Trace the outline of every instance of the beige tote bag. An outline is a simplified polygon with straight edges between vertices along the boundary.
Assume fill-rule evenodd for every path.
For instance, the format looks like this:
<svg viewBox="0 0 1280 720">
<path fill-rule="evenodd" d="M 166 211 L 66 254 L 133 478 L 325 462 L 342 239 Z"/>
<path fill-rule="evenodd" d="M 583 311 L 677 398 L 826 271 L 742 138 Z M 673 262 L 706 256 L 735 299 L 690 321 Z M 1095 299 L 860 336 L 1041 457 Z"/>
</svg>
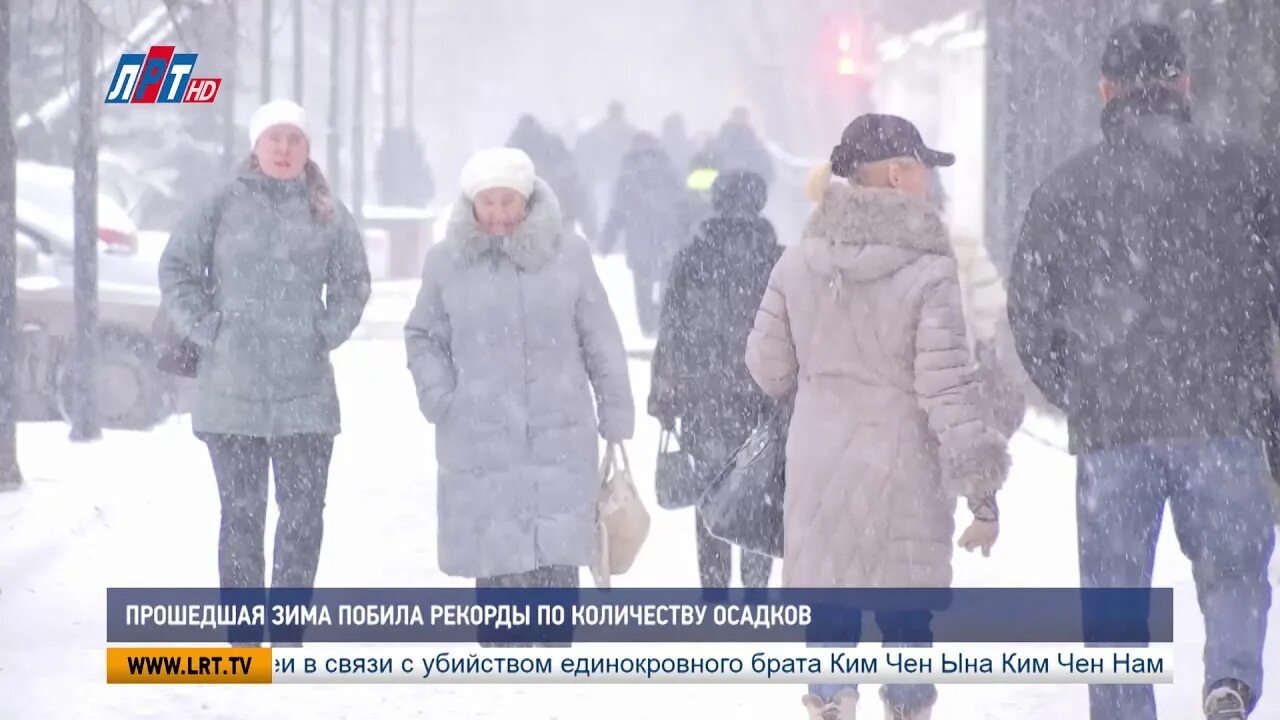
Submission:
<svg viewBox="0 0 1280 720">
<path fill-rule="evenodd" d="M 610 587 L 612 576 L 624 574 L 630 569 L 649 534 L 651 518 L 641 499 L 634 483 L 626 450 L 621 444 L 608 443 L 601 465 L 602 484 L 597 507 L 597 556 L 591 570 L 597 587 Z"/>
</svg>

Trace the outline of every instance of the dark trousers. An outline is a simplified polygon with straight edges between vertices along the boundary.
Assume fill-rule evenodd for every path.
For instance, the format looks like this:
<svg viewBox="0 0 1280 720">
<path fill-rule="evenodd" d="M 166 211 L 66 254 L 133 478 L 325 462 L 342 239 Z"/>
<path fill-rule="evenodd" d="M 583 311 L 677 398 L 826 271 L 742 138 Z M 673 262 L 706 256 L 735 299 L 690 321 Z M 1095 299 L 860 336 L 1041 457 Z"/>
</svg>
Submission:
<svg viewBox="0 0 1280 720">
<path fill-rule="evenodd" d="M 931 627 L 932 615 L 930 611 L 903 610 L 874 612 L 874 618 L 881 632 L 883 647 L 917 647 L 931 645 L 933 636 Z M 888 684 L 881 687 L 881 699 L 895 709 L 909 714 L 934 705 L 937 698 L 936 686 L 924 684 Z M 846 689 L 857 689 L 857 684 L 811 684 L 808 691 L 829 703 L 839 691 Z M 856 645 L 862 638 L 862 613 L 853 613 L 848 616 L 849 627 L 845 628 L 849 643 Z M 851 644 L 825 643 L 809 643 L 810 647 L 847 647 Z"/>
<path fill-rule="evenodd" d="M 271 587 L 306 588 L 312 587 L 317 568 L 323 533 L 323 513 L 333 441 L 330 435 L 299 435 L 271 438 L 224 435 L 203 435 L 210 453 L 221 502 L 221 520 L 219 542 L 219 570 L 221 587 L 265 587 L 264 539 L 269 469 L 274 475 L 279 515 L 275 533 Z"/>
<path fill-rule="evenodd" d="M 645 336 L 655 336 L 658 330 L 660 315 L 662 282 L 655 272 L 633 271 L 636 309 L 638 321 L 642 332 Z"/>
<path fill-rule="evenodd" d="M 579 584 L 579 568 L 575 566 L 551 565 L 525 572 L 477 578 L 475 582 L 477 590 L 477 603 L 495 602 L 500 603 L 512 596 L 499 593 L 490 593 L 485 590 L 505 590 L 525 588 L 561 588 L 567 591 L 563 598 L 567 611 L 571 613 L 571 604 L 577 600 Z M 482 627 L 477 634 L 477 640 L 482 647 L 569 647 L 573 638 L 573 628 L 570 623 L 567 627 L 543 634 L 534 641 L 526 639 L 511 641 L 512 636 L 520 631 L 492 631 Z"/>
<path fill-rule="evenodd" d="M 697 558 L 701 587 L 706 588 L 727 588 L 730 583 L 733 545 L 713 536 L 707 531 L 700 514 L 695 512 Z M 740 573 L 743 587 L 768 587 L 772 568 L 772 557 L 740 548 Z"/>
</svg>

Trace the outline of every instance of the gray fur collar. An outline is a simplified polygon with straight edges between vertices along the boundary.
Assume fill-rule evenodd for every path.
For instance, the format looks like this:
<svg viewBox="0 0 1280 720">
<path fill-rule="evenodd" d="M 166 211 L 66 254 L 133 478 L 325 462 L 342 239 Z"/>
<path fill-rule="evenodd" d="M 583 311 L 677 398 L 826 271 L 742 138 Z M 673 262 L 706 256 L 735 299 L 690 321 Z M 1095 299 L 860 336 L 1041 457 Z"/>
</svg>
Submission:
<svg viewBox="0 0 1280 720">
<path fill-rule="evenodd" d="M 809 265 L 821 274 L 832 275 L 839 271 L 858 279 L 872 279 L 893 273 L 924 255 L 954 256 L 945 225 L 935 211 L 922 201 L 892 190 L 855 186 L 847 182 L 835 181 L 827 187 L 822 201 L 807 223 L 801 246 Z"/>
<path fill-rule="evenodd" d="M 495 238 L 484 233 L 475 220 L 473 202 L 464 195 L 455 202 L 447 227 L 444 243 L 450 246 L 455 260 L 462 265 L 470 265 L 481 261 L 497 245 L 505 256 L 522 271 L 535 271 L 546 265 L 559 252 L 563 225 L 562 212 L 557 198 L 548 185 L 538 178 L 530 200 L 526 217 L 511 237 Z"/>
</svg>

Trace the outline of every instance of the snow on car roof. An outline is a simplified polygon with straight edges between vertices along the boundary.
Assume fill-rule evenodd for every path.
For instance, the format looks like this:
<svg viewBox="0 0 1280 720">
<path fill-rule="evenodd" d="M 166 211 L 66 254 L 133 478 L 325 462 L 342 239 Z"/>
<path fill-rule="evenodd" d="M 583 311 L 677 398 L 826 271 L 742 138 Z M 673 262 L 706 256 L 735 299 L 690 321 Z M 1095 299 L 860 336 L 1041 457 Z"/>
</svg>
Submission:
<svg viewBox="0 0 1280 720">
<path fill-rule="evenodd" d="M 71 168 L 20 160 L 17 164 L 17 176 L 18 220 L 48 232 L 57 232 L 70 236 L 68 229 L 72 227 L 74 195 L 73 191 L 74 173 Z M 128 212 L 109 196 L 99 192 L 97 205 L 98 223 L 100 227 L 118 231 L 130 235 L 135 234 L 137 229 Z"/>
</svg>

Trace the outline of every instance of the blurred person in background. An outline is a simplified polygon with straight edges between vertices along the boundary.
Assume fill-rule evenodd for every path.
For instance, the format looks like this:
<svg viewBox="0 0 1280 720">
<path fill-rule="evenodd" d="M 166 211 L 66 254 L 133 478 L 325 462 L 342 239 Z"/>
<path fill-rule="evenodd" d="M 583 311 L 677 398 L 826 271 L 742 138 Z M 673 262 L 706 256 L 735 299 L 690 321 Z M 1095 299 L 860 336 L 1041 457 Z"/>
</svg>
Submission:
<svg viewBox="0 0 1280 720">
<path fill-rule="evenodd" d="M 753 172 L 762 177 L 767 184 L 772 184 L 774 176 L 773 160 L 768 150 L 752 125 L 749 113 L 745 108 L 739 107 L 734 109 L 730 117 L 703 149 L 706 165 L 722 172 L 733 170 L 743 170 Z"/>
<path fill-rule="evenodd" d="M 620 172 L 624 156 L 628 153 L 638 130 L 627 119 L 625 109 L 621 102 L 614 101 L 609 104 L 606 117 L 580 135 L 576 143 L 574 153 L 586 187 L 594 194 L 596 207 L 606 207 Z"/>
<path fill-rule="evenodd" d="M 715 216 L 703 222 L 692 242 L 677 254 L 663 300 L 659 336 L 654 355 L 648 410 L 670 433 L 678 431 L 679 444 L 695 458 L 698 478 L 709 478 L 748 437 L 773 408 L 773 402 L 755 384 L 745 366 L 746 341 L 771 271 L 782 251 L 771 223 L 760 215 L 767 200 L 765 180 L 752 173 L 735 171 L 719 175 L 713 186 Z M 695 513 L 695 533 L 701 586 L 718 589 L 730 586 L 732 546 L 708 534 L 700 516 Z M 744 550 L 739 557 L 743 586 L 767 587 L 773 558 Z"/>
<path fill-rule="evenodd" d="M 720 172 L 713 166 L 711 155 L 705 151 L 697 151 L 690 159 L 688 169 L 684 179 L 685 193 L 682 214 L 682 221 L 687 233 L 691 234 L 701 226 L 702 222 L 714 215 L 712 196 L 712 188 Z"/>
<path fill-rule="evenodd" d="M 532 115 L 526 114 L 521 116 L 507 141 L 506 146 L 523 150 L 530 157 L 538 171 L 539 176 L 548 184 L 560 203 L 564 226 L 568 230 L 572 231 L 579 226 L 587 239 L 595 239 L 598 230 L 594 199 L 590 190 L 583 182 L 576 162 L 568 147 L 559 136 L 549 130 Z"/>
<path fill-rule="evenodd" d="M 435 191 L 433 174 L 421 139 L 412 127 L 398 126 L 389 129 L 379 147 L 376 162 L 379 200 L 383 205 L 418 208 L 426 208 L 434 198 Z"/>
<path fill-rule="evenodd" d="M 231 588 L 265 586 L 264 540 L 269 470 L 274 476 L 279 516 L 275 534 L 271 587 L 312 587 L 316 573 L 324 528 L 323 513 L 334 438 L 340 431 L 339 403 L 330 356 L 356 329 L 371 291 L 370 274 L 361 237 L 350 213 L 332 194 L 319 168 L 309 157 L 310 143 L 304 109 L 288 100 L 265 103 L 252 116 L 248 132 L 252 153 L 233 180 L 185 216 L 171 235 L 158 266 L 163 306 L 178 331 L 200 348 L 197 401 L 192 414 L 192 429 L 208 445 L 222 508 L 218 558 L 221 586 Z"/>
<path fill-rule="evenodd" d="M 407 355 L 422 414 L 435 427 L 439 566 L 449 576 L 473 578 L 478 588 L 521 587 L 578 588 L 580 567 L 591 564 L 596 548 L 596 506 L 601 484 L 598 462 L 598 438 L 615 443 L 631 438 L 634 428 L 634 404 L 621 332 L 584 240 L 565 231 L 557 198 L 524 151 L 495 147 L 475 153 L 461 172 L 462 195 L 455 204 L 444 240 L 427 251 L 418 298 L 404 328 Z"/>
<path fill-rule="evenodd" d="M 684 192 L 678 173 L 655 136 L 643 133 L 636 136 L 622 164 L 609 213 L 598 243 L 599 253 L 608 254 L 621 241 L 634 282 L 636 309 L 641 330 L 649 338 L 657 333 L 662 290 L 669 273 L 671 260 L 688 239 Z"/>
<path fill-rule="evenodd" d="M 689 163 L 694 152 L 693 142 L 688 133 L 684 116 L 679 113 L 672 113 L 663 120 L 660 132 L 660 138 L 664 148 L 677 170 L 681 172 L 687 172 Z"/>
</svg>

